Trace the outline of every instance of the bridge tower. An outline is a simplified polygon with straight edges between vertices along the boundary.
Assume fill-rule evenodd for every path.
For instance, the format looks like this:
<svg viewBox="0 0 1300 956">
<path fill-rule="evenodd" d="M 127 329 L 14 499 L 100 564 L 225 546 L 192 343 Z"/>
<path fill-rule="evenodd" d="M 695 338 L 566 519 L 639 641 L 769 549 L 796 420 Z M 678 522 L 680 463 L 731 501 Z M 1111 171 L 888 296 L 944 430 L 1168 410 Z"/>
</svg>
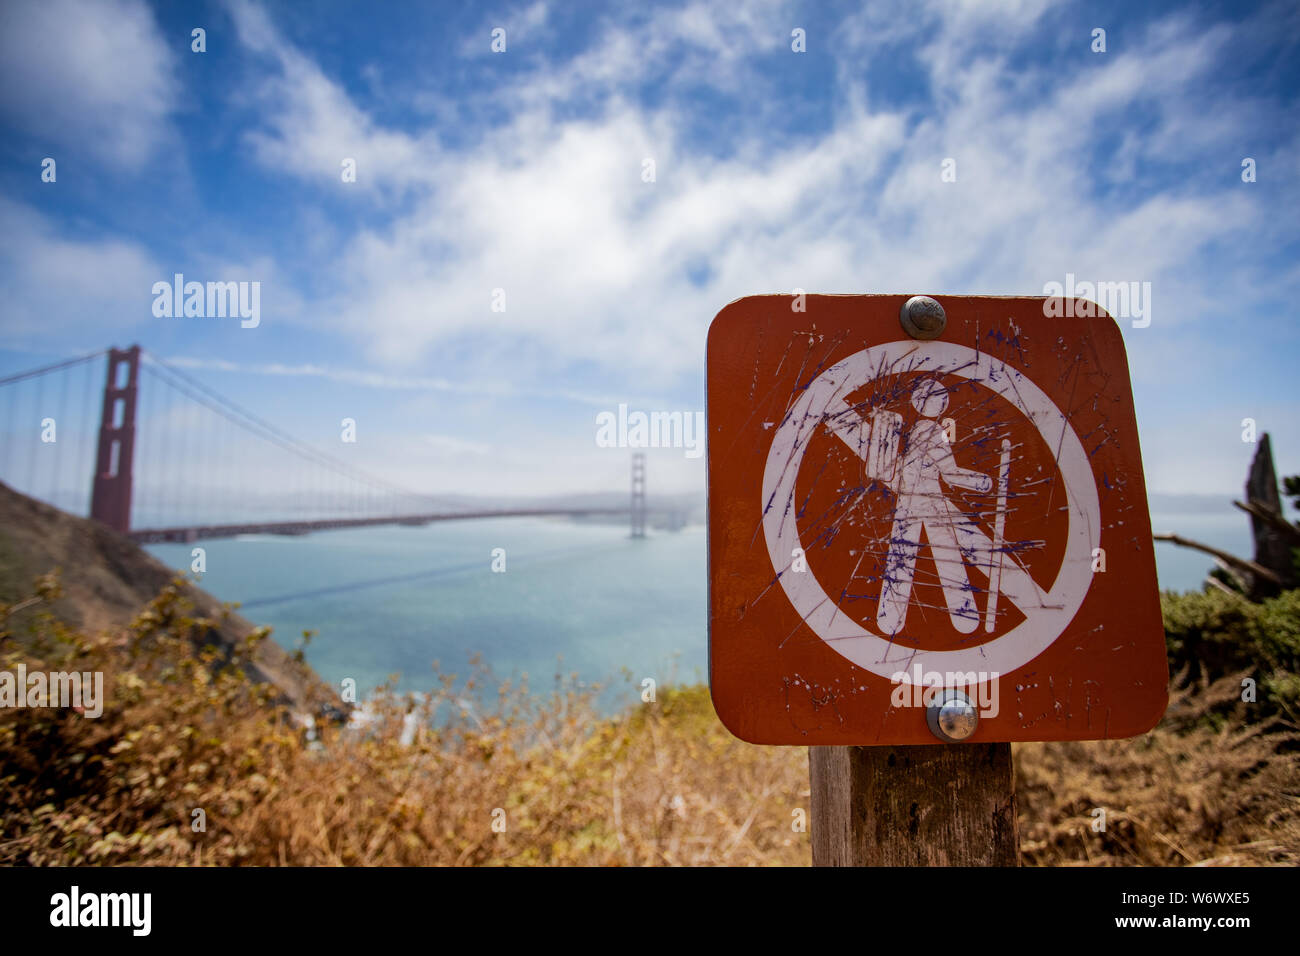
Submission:
<svg viewBox="0 0 1300 956">
<path fill-rule="evenodd" d="M 113 348 L 108 351 L 108 361 L 91 501 L 91 517 L 125 535 L 130 529 L 133 454 L 139 367 L 139 345 L 123 350 Z"/>
<path fill-rule="evenodd" d="M 646 506 L 645 483 L 646 460 L 644 452 L 635 452 L 632 456 L 631 497 L 631 538 L 644 538 L 646 527 Z"/>
</svg>

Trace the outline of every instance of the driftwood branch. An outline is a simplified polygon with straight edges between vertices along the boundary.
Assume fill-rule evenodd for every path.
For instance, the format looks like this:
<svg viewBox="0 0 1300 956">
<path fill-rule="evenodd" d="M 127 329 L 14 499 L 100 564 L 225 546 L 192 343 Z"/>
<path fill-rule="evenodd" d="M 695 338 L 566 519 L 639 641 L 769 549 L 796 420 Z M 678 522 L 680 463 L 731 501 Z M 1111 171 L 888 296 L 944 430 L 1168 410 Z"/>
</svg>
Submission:
<svg viewBox="0 0 1300 956">
<path fill-rule="evenodd" d="M 1244 595 L 1250 595 L 1255 579 L 1251 575 L 1235 568 L 1220 558 L 1215 557 L 1215 566 L 1236 586 L 1238 594 Z M 1226 590 L 1233 590 L 1219 581 L 1212 573 L 1206 577 L 1207 582 L 1214 581 Z"/>
<path fill-rule="evenodd" d="M 1234 590 L 1217 578 L 1211 575 L 1205 579 L 1207 584 L 1222 592 L 1235 597 L 1241 597 L 1244 595 Z M 1233 578 L 1239 580 L 1235 574 Z"/>
<path fill-rule="evenodd" d="M 1239 509 L 1267 523 L 1279 531 L 1297 546 L 1300 546 L 1300 529 L 1289 522 L 1281 515 L 1252 500 L 1246 503 L 1239 502 L 1234 500 L 1233 505 Z"/>
<path fill-rule="evenodd" d="M 1250 573 L 1280 586 L 1283 582 L 1279 575 L 1254 561 L 1243 559 L 1217 548 L 1170 533 L 1152 535 L 1155 540 L 1173 543 L 1180 546 L 1198 550 L 1211 555 L 1227 564 Z"/>
</svg>

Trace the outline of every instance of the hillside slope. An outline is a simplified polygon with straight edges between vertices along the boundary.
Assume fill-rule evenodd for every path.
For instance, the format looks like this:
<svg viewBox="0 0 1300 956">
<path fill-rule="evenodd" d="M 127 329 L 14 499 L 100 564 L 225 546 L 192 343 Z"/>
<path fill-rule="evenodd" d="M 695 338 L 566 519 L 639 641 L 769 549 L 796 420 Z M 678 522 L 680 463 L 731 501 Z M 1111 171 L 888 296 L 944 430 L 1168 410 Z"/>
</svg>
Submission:
<svg viewBox="0 0 1300 956">
<path fill-rule="evenodd" d="M 23 495 L 0 482 L 0 604 L 12 605 L 33 595 L 36 578 L 57 570 L 63 594 L 52 607 L 57 618 L 83 632 L 122 630 L 177 574 L 141 549 L 137 544 L 95 521 L 76 517 Z M 274 685 L 294 709 L 316 709 L 311 705 L 325 690 L 318 677 L 271 640 L 263 641 L 254 658 L 259 672 L 248 676 Z M 194 605 L 194 615 L 218 622 L 206 633 L 206 641 L 228 649 L 246 638 L 255 626 L 199 588 L 187 583 L 182 594 Z M 22 625 L 25 611 L 15 610 L 10 625 Z"/>
</svg>

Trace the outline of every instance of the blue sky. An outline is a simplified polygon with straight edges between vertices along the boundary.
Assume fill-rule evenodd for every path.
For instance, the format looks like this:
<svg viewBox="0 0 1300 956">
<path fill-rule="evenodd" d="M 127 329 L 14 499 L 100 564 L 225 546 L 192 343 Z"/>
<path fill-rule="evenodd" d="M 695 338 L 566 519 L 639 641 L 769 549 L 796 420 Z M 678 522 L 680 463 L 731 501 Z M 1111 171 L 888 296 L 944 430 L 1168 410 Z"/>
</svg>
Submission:
<svg viewBox="0 0 1300 956">
<path fill-rule="evenodd" d="M 1240 441 L 1245 416 L 1273 435 L 1281 472 L 1300 472 L 1297 387 L 1300 214 L 1300 13 L 1294 4 L 1066 4 L 1018 2 L 601 4 L 147 3 L 142 0 L 8 0 L 0 10 L 0 277 L 0 370 L 15 370 L 112 344 L 138 342 L 289 431 L 410 487 L 445 492 L 535 493 L 625 488 L 628 453 L 595 446 L 595 415 L 622 402 L 645 409 L 702 410 L 705 331 L 714 313 L 739 295 L 787 291 L 1033 294 L 1064 278 L 1152 283 L 1151 326 L 1125 327 L 1149 488 L 1162 493 L 1236 493 L 1254 447 Z M 178 272 L 191 279 L 260 281 L 262 321 L 155 318 L 151 285 Z M 667 450 L 653 454 L 650 471 L 659 489 L 702 489 L 704 463 Z M 339 448 L 340 418 L 358 420 L 358 445 Z M 57 160 L 57 183 L 41 182 L 42 158 Z M 206 53 L 191 52 L 192 28 L 206 29 Z M 791 52 L 792 29 L 806 30 L 807 53 Z M 941 161 L 956 159 L 957 182 L 941 182 Z M 490 51 L 493 28 L 506 29 L 506 52 Z M 357 182 L 341 182 L 343 159 L 356 159 Z M 1256 160 L 1257 182 L 1241 181 L 1243 158 Z M 1093 29 L 1106 30 L 1106 53 L 1091 51 Z M 506 312 L 490 310 L 493 289 L 506 290 Z M 655 160 L 655 182 L 642 182 L 644 159 Z"/>
</svg>

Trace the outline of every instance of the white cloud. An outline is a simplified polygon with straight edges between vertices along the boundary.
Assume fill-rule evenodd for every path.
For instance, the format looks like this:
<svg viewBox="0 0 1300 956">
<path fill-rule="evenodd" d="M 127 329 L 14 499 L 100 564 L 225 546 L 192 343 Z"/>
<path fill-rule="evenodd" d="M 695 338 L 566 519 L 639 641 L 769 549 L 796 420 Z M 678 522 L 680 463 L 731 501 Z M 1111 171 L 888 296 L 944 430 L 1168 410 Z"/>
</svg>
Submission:
<svg viewBox="0 0 1300 956">
<path fill-rule="evenodd" d="M 341 250 L 330 311 L 342 333 L 355 336 L 373 360 L 395 366 L 419 362 L 450 342 L 474 342 L 523 375 L 584 361 L 661 384 L 699 369 L 706 324 L 718 308 L 737 295 L 794 288 L 837 292 L 926 290 L 1034 294 L 1067 271 L 1096 278 L 1151 281 L 1161 291 L 1162 321 L 1195 316 L 1170 294 L 1195 270 L 1204 245 L 1241 233 L 1263 212 L 1231 185 L 1193 192 L 1172 184 L 1132 206 L 1099 198 L 1089 139 L 1125 104 L 1140 97 L 1154 104 L 1157 121 L 1141 139 L 1126 142 L 1127 163 L 1166 155 L 1169 137 L 1196 119 L 1199 143 L 1220 143 L 1241 133 L 1241 121 L 1223 112 L 1207 123 L 1181 93 L 1185 84 L 1212 69 L 1223 32 L 1194 30 L 1184 18 L 1161 23 L 1135 51 L 1112 54 L 1107 70 L 1028 70 L 1015 85 L 1005 82 L 1006 52 L 1038 23 L 1045 5 L 1035 0 L 999 12 L 971 3 L 938 3 L 913 22 L 921 57 L 941 95 L 931 109 L 915 115 L 875 107 L 860 83 L 840 89 L 841 108 L 832 129 L 800 139 L 774 141 L 755 128 L 722 160 L 689 139 L 689 105 L 671 97 L 658 109 L 639 104 L 631 93 L 646 76 L 670 73 L 673 49 L 712 60 L 712 71 L 695 61 L 688 72 L 723 84 L 746 74 L 745 57 L 784 42 L 787 31 L 772 4 L 738 5 L 725 14 L 698 4 L 657 12 L 633 24 L 607 24 L 589 49 L 562 63 L 544 63 L 513 87 L 492 91 L 500 102 L 519 104 L 513 121 L 461 151 L 442 150 L 433 130 L 404 133 L 380 128 L 330 79 L 274 31 L 258 7 L 235 6 L 244 42 L 278 62 L 265 130 L 256 137 L 262 160 L 305 175 L 334 174 L 340 150 L 372 155 L 392 187 L 420 186 L 407 210 L 355 235 Z M 593 115 L 556 121 L 553 108 L 578 91 L 602 104 Z M 939 162 L 949 155 L 958 160 L 958 183 L 940 183 Z M 656 183 L 640 181 L 644 158 L 656 161 Z M 489 309 L 495 288 L 506 290 L 507 312 Z"/>
<path fill-rule="evenodd" d="M 248 132 L 247 138 L 258 160 L 269 168 L 318 181 L 322 186 L 369 192 L 399 189 L 411 183 L 431 183 L 438 152 L 437 141 L 433 134 L 417 137 L 381 127 L 356 106 L 341 87 L 323 74 L 319 67 L 279 34 L 264 9 L 247 0 L 232 0 L 228 5 L 240 43 L 271 66 L 255 94 L 265 124 Z M 343 184 L 341 176 L 344 159 L 356 160 L 356 183 Z"/>
<path fill-rule="evenodd" d="M 547 3 L 539 1 L 519 7 L 512 11 L 492 10 L 481 29 L 466 36 L 460 44 L 459 52 L 462 57 L 473 57 L 502 55 L 493 50 L 492 44 L 495 40 L 493 33 L 498 28 L 506 30 L 506 53 L 513 51 L 518 56 L 521 47 L 535 46 L 548 35 L 547 23 L 550 12 Z"/>
<path fill-rule="evenodd" d="M 188 36 L 164 39 L 147 5 L 139 0 L 9 0 L 0 6 L 0 99 L 4 109 L 39 142 L 79 153 L 86 150 L 121 168 L 138 169 L 169 136 L 169 118 L 178 101 L 174 48 L 188 49 Z"/>
<path fill-rule="evenodd" d="M 102 330 L 106 316 L 111 318 L 114 329 L 130 328 L 152 320 L 150 287 L 164 274 L 151 256 L 139 243 L 115 238 L 72 238 L 62 234 L 41 214 L 25 206 L 0 198 L 0 274 L 7 294 L 3 327 L 6 337 L 17 342 L 37 336 L 46 339 L 72 330 L 81 331 L 93 324 Z M 96 340 L 94 346 L 107 344 Z"/>
</svg>

